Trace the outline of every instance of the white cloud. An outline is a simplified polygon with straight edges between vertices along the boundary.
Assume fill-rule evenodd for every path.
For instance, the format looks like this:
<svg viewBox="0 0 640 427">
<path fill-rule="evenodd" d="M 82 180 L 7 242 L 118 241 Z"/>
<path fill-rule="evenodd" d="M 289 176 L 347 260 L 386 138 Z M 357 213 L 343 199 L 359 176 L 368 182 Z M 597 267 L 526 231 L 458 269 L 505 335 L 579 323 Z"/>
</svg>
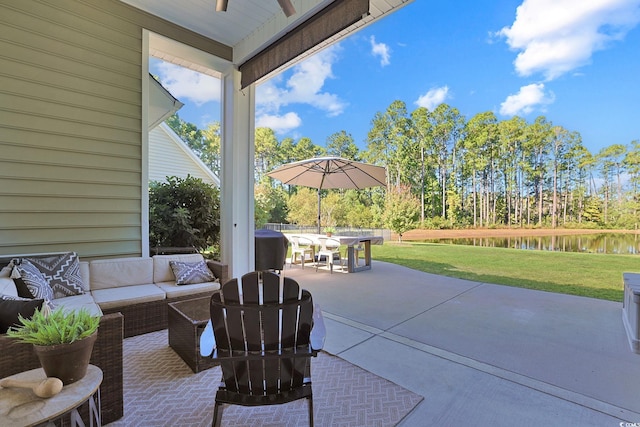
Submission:
<svg viewBox="0 0 640 427">
<path fill-rule="evenodd" d="M 280 110 L 294 104 L 306 104 L 325 112 L 330 117 L 342 114 L 347 105 L 338 95 L 323 91 L 323 87 L 328 79 L 334 78 L 331 68 L 338 58 L 339 46 L 332 46 L 316 54 L 294 67 L 292 75 L 285 81 L 281 75 L 268 80 L 257 87 L 256 104 L 257 122 L 280 119 L 285 121 L 280 128 L 284 132 L 300 125 L 301 121 L 297 114 L 291 113 L 281 114 Z M 268 125 L 275 130 L 276 126 Z M 297 120 L 297 126 L 295 121 L 293 115 Z"/>
<path fill-rule="evenodd" d="M 199 106 L 207 102 L 213 101 L 220 102 L 221 92 L 221 84 L 219 79 L 173 64 L 164 62 L 159 62 L 157 69 L 162 85 L 175 97 L 183 102 L 190 101 Z"/>
<path fill-rule="evenodd" d="M 299 116 L 293 112 L 289 112 L 281 116 L 277 115 L 264 114 L 256 119 L 256 127 L 266 127 L 270 128 L 277 133 L 285 133 L 300 126 L 302 122 Z"/>
<path fill-rule="evenodd" d="M 321 91 L 327 79 L 334 78 L 332 71 L 332 65 L 338 59 L 334 49 L 330 49 L 321 52 L 311 57 L 295 67 L 293 75 L 289 79 L 286 86 L 289 88 L 287 101 L 290 103 L 306 103 L 327 112 L 329 116 L 335 116 L 341 114 L 347 105 L 339 99 L 338 95 Z"/>
<path fill-rule="evenodd" d="M 391 51 L 389 47 L 384 43 L 376 43 L 374 36 L 371 36 L 370 39 L 371 47 L 371 51 L 374 56 L 380 57 L 380 63 L 383 67 L 390 64 L 390 57 Z"/>
<path fill-rule="evenodd" d="M 588 63 L 595 51 L 607 48 L 612 41 L 622 39 L 628 31 L 640 22 L 640 0 L 525 0 L 517 9 L 515 22 L 509 27 L 504 27 L 496 35 L 505 37 L 509 46 L 519 52 L 514 63 L 517 72 L 524 77 L 541 72 L 548 81 Z"/>
<path fill-rule="evenodd" d="M 420 107 L 424 107 L 431 111 L 433 110 L 447 99 L 450 98 L 448 86 L 444 85 L 446 86 L 432 88 L 425 94 L 420 96 L 416 102 L 414 103 Z"/>
<path fill-rule="evenodd" d="M 513 95 L 509 95 L 501 105 L 500 110 L 500 114 L 507 116 L 512 116 L 520 114 L 526 114 L 530 113 L 538 106 L 543 108 L 546 105 L 554 102 L 555 98 L 552 92 L 545 94 L 545 86 L 541 83 L 522 86 L 519 92 Z"/>
</svg>

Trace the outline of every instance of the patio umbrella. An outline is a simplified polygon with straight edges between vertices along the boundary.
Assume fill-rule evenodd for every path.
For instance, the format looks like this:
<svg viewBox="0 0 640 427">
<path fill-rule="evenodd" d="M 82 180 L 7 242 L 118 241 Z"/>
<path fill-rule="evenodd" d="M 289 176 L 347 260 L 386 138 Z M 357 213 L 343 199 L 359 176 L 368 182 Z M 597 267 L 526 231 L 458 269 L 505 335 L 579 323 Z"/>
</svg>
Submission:
<svg viewBox="0 0 640 427">
<path fill-rule="evenodd" d="M 384 167 L 377 166 L 338 157 L 319 157 L 290 163 L 278 167 L 267 175 L 288 185 L 300 185 L 318 189 L 318 233 L 320 233 L 320 218 L 321 206 L 320 189 L 361 189 L 370 187 L 386 185 L 386 171 Z"/>
</svg>

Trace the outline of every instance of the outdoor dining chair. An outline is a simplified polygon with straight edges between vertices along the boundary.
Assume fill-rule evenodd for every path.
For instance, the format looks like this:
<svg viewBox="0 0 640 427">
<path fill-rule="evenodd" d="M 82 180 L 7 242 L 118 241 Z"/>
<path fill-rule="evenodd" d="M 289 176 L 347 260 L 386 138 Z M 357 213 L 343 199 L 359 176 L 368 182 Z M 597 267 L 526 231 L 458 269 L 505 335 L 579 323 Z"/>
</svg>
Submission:
<svg viewBox="0 0 640 427">
<path fill-rule="evenodd" d="M 365 253 L 365 248 L 363 244 L 359 243 L 353 247 L 354 259 L 354 265 L 356 268 L 359 264 L 360 259 L 360 255 Z"/>
<path fill-rule="evenodd" d="M 224 405 L 256 406 L 281 404 L 304 398 L 308 400 L 309 425 L 313 427 L 313 412 L 310 358 L 317 355 L 318 348 L 314 349 L 311 344 L 311 332 L 315 316 L 311 293 L 300 288 L 297 282 L 290 278 L 283 278 L 272 272 L 254 272 L 243 275 L 239 284 L 237 278 L 226 282 L 221 289 L 213 294 L 210 303 L 211 320 L 215 338 L 215 350 L 212 357 L 220 362 L 222 373 L 222 381 L 216 394 L 212 425 L 220 426 Z M 320 317 L 319 323 L 324 331 L 324 324 Z M 325 341 L 323 331 L 320 342 Z"/>
<path fill-rule="evenodd" d="M 300 236 L 290 236 L 291 250 L 290 267 L 296 262 L 299 254 L 301 261 L 301 265 L 304 270 L 305 263 L 306 259 L 314 260 L 314 256 L 315 248 L 312 241 L 310 239 Z M 307 259 L 307 253 L 309 256 Z"/>
<path fill-rule="evenodd" d="M 331 273 L 333 272 L 333 268 L 337 258 L 339 264 L 343 269 L 343 258 L 340 251 L 340 241 L 335 239 L 322 237 L 319 238 L 320 242 L 320 248 L 317 253 L 316 270 L 317 272 L 320 262 L 324 259 L 325 265 L 329 267 Z"/>
</svg>

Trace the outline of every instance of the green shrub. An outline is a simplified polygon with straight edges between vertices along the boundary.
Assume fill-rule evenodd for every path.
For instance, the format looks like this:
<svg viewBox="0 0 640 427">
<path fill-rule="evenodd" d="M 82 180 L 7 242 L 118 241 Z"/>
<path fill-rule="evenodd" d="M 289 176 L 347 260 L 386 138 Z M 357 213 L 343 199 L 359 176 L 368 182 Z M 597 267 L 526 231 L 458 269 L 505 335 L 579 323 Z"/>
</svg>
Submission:
<svg viewBox="0 0 640 427">
<path fill-rule="evenodd" d="M 425 219 L 424 224 L 424 228 L 428 229 L 437 230 L 454 229 L 452 221 L 441 216 L 433 216 L 433 217 Z"/>
<path fill-rule="evenodd" d="M 151 182 L 149 190 L 149 243 L 151 247 L 159 246 L 164 247 L 194 247 L 201 251 L 219 243 L 220 223 L 220 197 L 218 188 L 206 183 L 201 179 L 189 176 L 182 178 L 173 176 L 167 178 L 167 182 Z"/>
</svg>

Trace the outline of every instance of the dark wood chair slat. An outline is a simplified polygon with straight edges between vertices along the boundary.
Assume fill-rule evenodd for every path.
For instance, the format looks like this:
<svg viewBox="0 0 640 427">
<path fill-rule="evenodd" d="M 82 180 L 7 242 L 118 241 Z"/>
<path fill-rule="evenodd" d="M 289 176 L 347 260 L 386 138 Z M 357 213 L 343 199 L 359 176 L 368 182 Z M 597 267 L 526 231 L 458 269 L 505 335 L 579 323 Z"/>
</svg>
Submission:
<svg viewBox="0 0 640 427">
<path fill-rule="evenodd" d="M 310 425 L 313 426 L 312 391 L 310 377 L 310 358 L 318 354 L 311 348 L 309 338 L 312 324 L 313 304 L 310 293 L 300 288 L 297 282 L 289 277 L 282 280 L 277 274 L 270 272 L 253 272 L 243 276 L 240 283 L 242 296 L 239 291 L 237 279 L 233 279 L 224 284 L 211 298 L 211 315 L 217 347 L 213 357 L 220 361 L 223 380 L 216 394 L 213 425 L 219 425 L 224 404 L 251 405 L 263 405 L 280 404 L 303 398 L 308 399 Z"/>
</svg>

